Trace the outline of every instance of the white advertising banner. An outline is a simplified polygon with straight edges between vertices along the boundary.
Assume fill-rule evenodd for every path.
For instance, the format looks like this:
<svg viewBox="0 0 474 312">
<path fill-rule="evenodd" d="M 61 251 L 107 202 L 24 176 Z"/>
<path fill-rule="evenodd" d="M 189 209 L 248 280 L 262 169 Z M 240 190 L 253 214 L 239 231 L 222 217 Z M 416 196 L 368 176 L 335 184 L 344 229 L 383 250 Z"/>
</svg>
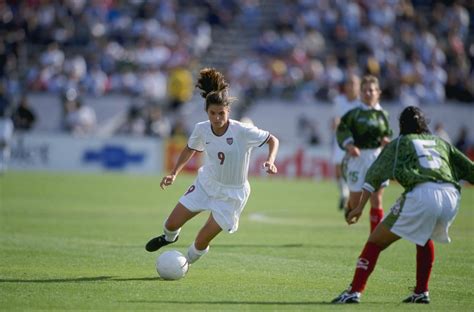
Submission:
<svg viewBox="0 0 474 312">
<path fill-rule="evenodd" d="M 98 172 L 109 171 L 144 174 L 161 175 L 165 173 L 165 156 L 171 152 L 164 152 L 170 148 L 170 144 L 166 144 L 160 140 L 148 138 L 115 137 L 107 138 L 81 138 L 58 134 L 53 135 L 45 134 L 16 134 L 11 145 L 11 158 L 8 166 L 13 170 Z M 317 147 L 281 145 L 277 156 L 278 177 L 295 178 L 326 179 L 334 176 L 334 169 L 330 159 L 330 149 L 326 146 Z M 249 171 L 249 176 L 268 176 L 261 167 L 267 156 L 268 146 L 253 149 Z M 199 164 L 190 161 L 192 165 L 187 172 L 192 173 L 196 171 Z M 180 145 L 176 153 L 179 154 L 182 148 Z M 173 156 L 173 167 L 176 160 Z"/>
<path fill-rule="evenodd" d="M 117 137 L 109 138 L 81 138 L 63 135 L 17 134 L 12 141 L 11 150 L 10 169 L 16 170 L 79 171 L 83 172 L 114 171 L 147 174 L 161 174 L 163 161 L 161 140 L 146 138 Z"/>
<path fill-rule="evenodd" d="M 278 154 L 276 162 L 278 169 L 278 176 L 293 178 L 325 179 L 334 177 L 334 166 L 331 161 L 331 149 L 327 146 L 310 147 L 308 146 L 297 146 L 281 145 Z M 249 171 L 249 175 L 258 176 L 267 176 L 262 166 L 267 157 L 268 149 L 267 144 L 259 148 L 255 148 L 252 152 L 252 156 Z"/>
</svg>

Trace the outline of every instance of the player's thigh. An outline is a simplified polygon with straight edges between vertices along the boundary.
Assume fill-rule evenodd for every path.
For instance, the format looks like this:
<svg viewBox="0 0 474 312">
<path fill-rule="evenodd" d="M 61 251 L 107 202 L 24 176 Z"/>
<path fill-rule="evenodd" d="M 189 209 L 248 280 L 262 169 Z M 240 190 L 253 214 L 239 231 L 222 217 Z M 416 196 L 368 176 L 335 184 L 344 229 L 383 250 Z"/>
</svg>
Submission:
<svg viewBox="0 0 474 312">
<path fill-rule="evenodd" d="M 173 210 L 169 216 L 166 222 L 166 228 L 169 230 L 173 231 L 178 229 L 183 226 L 186 222 L 195 216 L 199 213 L 199 211 L 195 212 L 191 211 L 188 209 L 182 204 L 178 202 L 178 203 Z"/>
<path fill-rule="evenodd" d="M 212 240 L 214 238 L 222 231 L 222 229 L 213 217 L 212 212 L 205 224 L 201 229 L 198 234 L 195 240 L 195 246 L 198 250 L 202 250 L 206 249 L 209 244 Z"/>
<path fill-rule="evenodd" d="M 382 223 L 379 223 L 375 229 L 370 235 L 368 241 L 371 242 L 384 249 L 391 245 L 394 242 L 400 239 L 400 236 L 396 235 L 395 233 L 391 232 L 389 227 L 388 227 Z"/>
</svg>

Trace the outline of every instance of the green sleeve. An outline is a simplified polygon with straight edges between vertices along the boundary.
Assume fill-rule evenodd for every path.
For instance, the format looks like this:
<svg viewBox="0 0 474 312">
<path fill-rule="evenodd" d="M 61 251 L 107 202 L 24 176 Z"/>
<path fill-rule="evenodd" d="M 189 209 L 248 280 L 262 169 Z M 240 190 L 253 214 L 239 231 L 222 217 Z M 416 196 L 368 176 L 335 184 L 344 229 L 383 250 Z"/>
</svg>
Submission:
<svg viewBox="0 0 474 312">
<path fill-rule="evenodd" d="M 384 134 L 384 136 L 391 138 L 393 135 L 393 131 L 390 127 L 389 119 L 388 117 L 388 113 L 385 111 L 383 111 L 383 115 L 385 118 L 386 126 L 386 130 Z"/>
<path fill-rule="evenodd" d="M 365 182 L 363 188 L 368 191 L 373 192 L 379 189 L 382 183 L 387 180 L 393 178 L 394 167 L 395 163 L 395 157 L 396 141 L 385 146 L 380 154 L 368 170 L 366 175 Z"/>
<path fill-rule="evenodd" d="M 354 142 L 353 136 L 350 127 L 351 129 L 352 119 L 353 121 L 352 114 L 353 116 L 352 111 L 350 111 L 347 113 L 342 117 L 340 122 L 337 128 L 336 134 L 338 145 L 343 149 L 345 149 L 345 144 Z"/>
<path fill-rule="evenodd" d="M 450 146 L 450 152 L 451 164 L 452 168 L 455 173 L 458 180 L 463 180 L 467 181 L 472 184 L 474 184 L 474 163 L 465 155 L 454 146 Z"/>
</svg>

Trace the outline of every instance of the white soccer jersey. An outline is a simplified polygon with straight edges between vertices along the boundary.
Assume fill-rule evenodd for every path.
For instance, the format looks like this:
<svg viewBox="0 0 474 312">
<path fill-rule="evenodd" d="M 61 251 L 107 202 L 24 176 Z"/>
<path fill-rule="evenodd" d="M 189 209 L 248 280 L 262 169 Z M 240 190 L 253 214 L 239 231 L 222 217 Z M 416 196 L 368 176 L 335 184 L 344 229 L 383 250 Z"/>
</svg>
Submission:
<svg viewBox="0 0 474 312">
<path fill-rule="evenodd" d="M 210 121 L 201 122 L 196 125 L 188 141 L 188 147 L 197 151 L 201 151 L 205 153 L 204 165 L 199 170 L 199 176 L 205 179 L 209 178 L 223 185 L 230 186 L 243 186 L 247 181 L 250 155 L 253 148 L 264 144 L 268 139 L 270 135 L 268 131 L 261 130 L 252 125 L 245 124 L 235 120 L 229 119 L 230 123 L 228 129 L 223 135 L 219 136 L 213 133 Z"/>
<path fill-rule="evenodd" d="M 2 117 L 0 117 L 0 141 L 2 141 L 8 144 L 11 140 L 13 134 L 14 128 L 13 123 L 10 118 Z"/>
<path fill-rule="evenodd" d="M 337 96 L 334 100 L 334 117 L 340 118 L 344 115 L 349 111 L 359 106 L 363 105 L 358 98 L 350 102 L 346 96 L 341 94 Z M 333 143 L 332 152 L 332 162 L 335 164 L 341 164 L 345 155 L 345 151 L 340 148 L 337 142 L 337 139 L 334 139 Z"/>
<path fill-rule="evenodd" d="M 354 99 L 356 100 L 349 101 L 345 95 L 339 95 L 335 98 L 334 103 L 335 103 L 334 108 L 335 117 L 341 118 L 341 117 L 349 111 L 355 108 L 360 106 L 362 104 L 359 99 Z"/>
</svg>

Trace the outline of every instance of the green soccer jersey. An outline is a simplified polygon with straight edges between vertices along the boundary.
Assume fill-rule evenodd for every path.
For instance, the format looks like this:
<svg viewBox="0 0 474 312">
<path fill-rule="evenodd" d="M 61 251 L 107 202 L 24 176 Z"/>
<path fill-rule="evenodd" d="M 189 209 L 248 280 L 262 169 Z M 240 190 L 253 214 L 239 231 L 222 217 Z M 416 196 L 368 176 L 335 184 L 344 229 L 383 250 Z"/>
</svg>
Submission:
<svg viewBox="0 0 474 312">
<path fill-rule="evenodd" d="M 474 183 L 474 163 L 456 148 L 438 137 L 430 134 L 412 134 L 408 135 L 401 135 L 386 146 L 376 160 L 368 170 L 363 188 L 372 192 L 378 189 L 382 183 L 388 179 L 395 179 L 404 187 L 405 193 L 411 190 L 418 184 L 428 182 L 447 183 L 451 183 L 460 189 L 459 180 L 464 180 Z"/>
<path fill-rule="evenodd" d="M 367 149 L 376 148 L 380 146 L 383 137 L 391 137 L 392 131 L 389 125 L 387 113 L 380 109 L 373 109 L 361 104 L 363 106 L 352 109 L 343 116 L 337 130 L 337 140 L 340 147 L 344 149 L 345 145 L 352 143 L 356 146 L 362 149 Z"/>
</svg>

